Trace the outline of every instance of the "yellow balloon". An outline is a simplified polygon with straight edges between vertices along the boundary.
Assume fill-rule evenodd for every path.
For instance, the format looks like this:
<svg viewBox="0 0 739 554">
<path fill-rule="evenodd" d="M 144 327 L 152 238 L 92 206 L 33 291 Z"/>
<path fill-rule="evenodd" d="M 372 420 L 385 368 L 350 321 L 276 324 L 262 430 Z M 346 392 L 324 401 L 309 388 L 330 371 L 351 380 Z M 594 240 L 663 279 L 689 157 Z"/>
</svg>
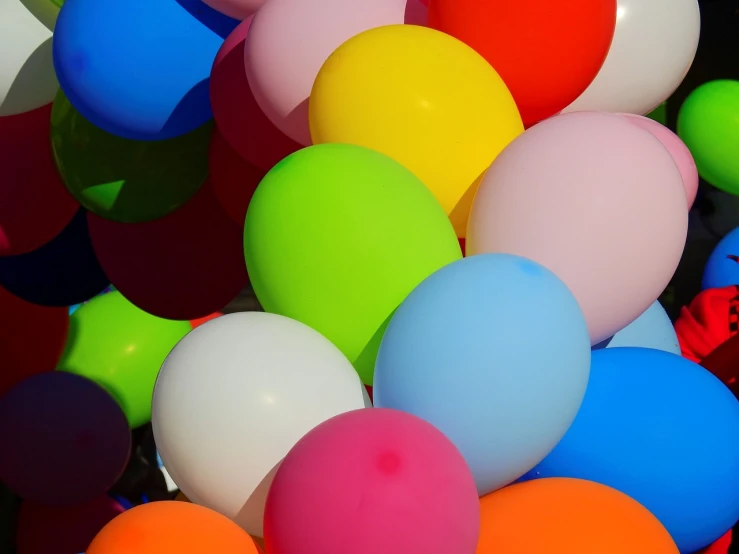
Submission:
<svg viewBox="0 0 739 554">
<path fill-rule="evenodd" d="M 451 218 L 459 237 L 463 237 L 474 191 L 473 185 L 503 149 L 523 131 L 522 120 L 510 91 L 494 69 L 474 50 L 455 38 L 433 29 L 410 25 L 390 25 L 365 31 L 343 43 L 324 63 L 315 81 L 309 103 L 310 130 L 314 144 L 331 142 L 356 144 L 382 152 L 409 168 L 426 184 Z"/>
</svg>

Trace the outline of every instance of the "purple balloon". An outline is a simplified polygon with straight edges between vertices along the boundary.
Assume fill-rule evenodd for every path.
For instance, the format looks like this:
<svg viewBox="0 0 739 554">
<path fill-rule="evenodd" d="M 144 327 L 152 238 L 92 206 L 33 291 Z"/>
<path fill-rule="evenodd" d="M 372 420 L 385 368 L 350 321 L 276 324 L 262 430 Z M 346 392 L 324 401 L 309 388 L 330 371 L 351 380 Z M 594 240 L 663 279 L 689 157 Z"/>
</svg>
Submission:
<svg viewBox="0 0 739 554">
<path fill-rule="evenodd" d="M 47 504 L 73 504 L 85 502 L 107 491 L 117 480 L 125 469 L 131 450 L 131 433 L 125 416 L 118 404 L 106 391 L 90 380 L 65 372 L 49 372 L 33 376 L 17 385 L 0 399 L 0 478 L 11 490 L 24 499 Z"/>
</svg>

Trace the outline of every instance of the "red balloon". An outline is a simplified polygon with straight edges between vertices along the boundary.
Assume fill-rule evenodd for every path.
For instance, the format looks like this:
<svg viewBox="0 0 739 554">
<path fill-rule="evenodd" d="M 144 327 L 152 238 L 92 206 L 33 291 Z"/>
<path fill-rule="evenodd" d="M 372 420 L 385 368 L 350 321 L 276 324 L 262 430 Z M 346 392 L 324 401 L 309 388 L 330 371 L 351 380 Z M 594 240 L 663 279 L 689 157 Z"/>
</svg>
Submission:
<svg viewBox="0 0 739 554">
<path fill-rule="evenodd" d="M 221 312 L 216 312 L 211 315 L 196 319 L 190 321 L 191 327 L 194 329 L 203 324 L 214 319 L 223 315 Z"/>
<path fill-rule="evenodd" d="M 728 554 L 729 548 L 731 544 L 732 540 L 732 531 L 729 531 L 721 538 L 713 544 L 705 549 L 696 554 Z"/>
<path fill-rule="evenodd" d="M 0 207 L 0 256 L 15 255 L 29 252 L 42 246 L 57 236 L 71 220 L 80 206 L 69 193 L 62 182 L 55 165 L 51 150 L 50 133 L 51 104 L 32 111 L 12 116 L 0 117 Z"/>
<path fill-rule="evenodd" d="M 48 307 L 32 304 L 13 295 L 0 286 L 0 313 L 3 317 L 0 321 L 0 397 L 15 385 L 33 375 L 54 370 L 65 346 L 68 331 L 69 317 L 67 307 Z"/>
<path fill-rule="evenodd" d="M 148 313 L 164 318 L 178 320 L 192 320 L 207 316 L 225 307 L 247 284 L 247 275 L 243 253 L 242 230 L 228 218 L 218 202 L 210 184 L 206 184 L 185 206 L 159 220 L 134 224 L 123 223 L 106 220 L 89 213 L 88 217 L 90 236 L 101 266 L 115 288 L 132 303 Z"/>
<path fill-rule="evenodd" d="M 429 6 L 429 26 L 456 37 L 476 50 L 493 66 L 507 85 L 516 101 L 525 125 L 530 126 L 561 111 L 583 93 L 598 73 L 608 53 L 615 29 L 617 2 L 613 0 L 568 0 L 564 3 L 546 0 L 435 0 Z"/>
<path fill-rule="evenodd" d="M 248 206 L 256 188 L 266 172 L 256 167 L 242 158 L 229 144 L 218 129 L 214 128 L 211 139 L 209 156 L 210 178 L 215 194 L 224 210 L 234 222 L 243 227 Z"/>
</svg>

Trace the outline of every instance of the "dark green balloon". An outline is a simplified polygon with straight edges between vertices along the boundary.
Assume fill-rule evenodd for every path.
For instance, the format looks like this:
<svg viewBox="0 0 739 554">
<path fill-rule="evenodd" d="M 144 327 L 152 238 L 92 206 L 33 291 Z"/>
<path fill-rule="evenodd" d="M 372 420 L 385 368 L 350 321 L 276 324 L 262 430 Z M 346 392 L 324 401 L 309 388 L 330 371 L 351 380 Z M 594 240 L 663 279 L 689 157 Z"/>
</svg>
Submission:
<svg viewBox="0 0 739 554">
<path fill-rule="evenodd" d="M 54 102 L 51 117 L 51 139 L 56 164 L 69 191 L 88 210 L 103 218 L 121 222 L 136 223 L 159 219 L 186 203 L 202 186 L 208 175 L 208 154 L 213 124 L 209 123 L 185 135 L 173 139 L 151 142 L 135 141 L 112 135 L 94 126 L 80 115 L 60 91 Z"/>
</svg>

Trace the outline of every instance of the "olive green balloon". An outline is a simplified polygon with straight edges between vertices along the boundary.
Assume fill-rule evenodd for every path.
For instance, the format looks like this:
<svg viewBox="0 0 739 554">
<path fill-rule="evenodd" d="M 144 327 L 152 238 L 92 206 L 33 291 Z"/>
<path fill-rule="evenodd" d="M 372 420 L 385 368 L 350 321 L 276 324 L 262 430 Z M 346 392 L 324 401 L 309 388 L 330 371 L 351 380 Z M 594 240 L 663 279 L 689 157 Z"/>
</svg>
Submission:
<svg viewBox="0 0 739 554">
<path fill-rule="evenodd" d="M 354 365 L 363 381 L 371 385 L 377 351 L 385 327 L 396 308 L 417 285 L 435 271 L 461 257 L 461 250 L 453 228 L 443 209 L 429 190 L 413 173 L 387 156 L 366 148 L 344 144 L 323 144 L 306 148 L 287 157 L 267 174 L 257 189 L 246 215 L 244 242 L 246 260 L 253 288 L 265 310 L 298 320 L 320 332 L 337 346 Z"/>
<path fill-rule="evenodd" d="M 131 427 L 138 427 L 150 421 L 153 390 L 160 367 L 171 350 L 192 329 L 189 322 L 162 319 L 142 311 L 123 297 L 120 292 L 114 291 L 91 299 L 71 315 L 67 344 L 57 368 L 93 380 L 108 391 L 118 402 L 125 414 Z"/>
<path fill-rule="evenodd" d="M 739 195 L 739 81 L 729 80 L 719 80 L 704 84 L 690 94 L 680 109 L 677 128 L 678 134 L 691 151 L 701 177 L 710 184 L 733 195 Z"/>
<path fill-rule="evenodd" d="M 56 163 L 65 184 L 73 196 L 88 210 L 105 219 L 134 223 L 159 219 L 186 203 L 200 188 L 207 178 L 210 139 L 213 125 L 209 123 L 189 133 L 173 139 L 149 142 L 126 139 L 107 133 L 80 116 L 60 90 L 53 105 L 51 117 L 51 132 L 52 146 Z"/>
<path fill-rule="evenodd" d="M 661 104 L 646 116 L 647 117 L 665 126 L 667 125 L 667 102 Z"/>
<path fill-rule="evenodd" d="M 26 9 L 48 28 L 53 31 L 60 10 L 64 3 L 64 0 L 21 0 Z"/>
</svg>

